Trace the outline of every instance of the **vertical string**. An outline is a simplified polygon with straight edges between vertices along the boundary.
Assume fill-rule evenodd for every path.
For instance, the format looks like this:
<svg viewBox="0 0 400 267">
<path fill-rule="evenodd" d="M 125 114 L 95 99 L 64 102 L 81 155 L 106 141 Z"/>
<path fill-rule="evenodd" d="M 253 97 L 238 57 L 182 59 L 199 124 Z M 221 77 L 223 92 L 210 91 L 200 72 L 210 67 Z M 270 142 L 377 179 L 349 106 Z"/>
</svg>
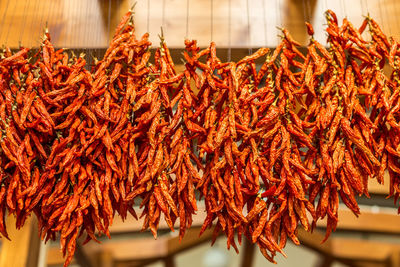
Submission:
<svg viewBox="0 0 400 267">
<path fill-rule="evenodd" d="M 283 27 L 282 18 L 282 12 L 280 2 L 280 0 L 276 0 L 276 8 L 280 11 L 276 12 L 278 13 L 277 20 L 277 25 L 280 25 L 278 26 Z M 277 43 L 279 43 L 280 42 L 279 37 L 278 35 L 277 37 Z"/>
<path fill-rule="evenodd" d="M 344 0 L 340 0 L 340 4 L 342 11 L 343 17 L 346 17 L 347 19 L 347 13 L 345 5 Z"/>
<path fill-rule="evenodd" d="M 90 30 L 90 23 L 86 23 L 85 28 L 84 40 L 85 46 L 84 45 L 85 56 L 87 63 L 87 69 L 90 70 L 91 62 L 91 56 L 89 55 L 90 49 L 88 48 L 89 44 L 90 41 L 88 37 Z M 85 2 L 87 2 L 85 14 L 85 18 L 89 18 L 90 3 L 93 2 L 88 0 Z"/>
<path fill-rule="evenodd" d="M 228 0 L 228 48 L 227 61 L 230 62 L 231 60 L 231 0 Z"/>
<path fill-rule="evenodd" d="M 267 28 L 266 10 L 266 8 L 265 1 L 267 0 L 262 0 L 263 16 L 264 33 L 264 37 L 265 47 L 269 46 L 268 45 Z"/>
<path fill-rule="evenodd" d="M 310 0 L 306 0 L 306 6 L 308 15 L 308 19 L 311 24 L 312 20 L 311 22 L 312 19 L 312 14 L 313 16 L 310 4 L 310 2 L 309 2 Z"/>
<path fill-rule="evenodd" d="M 10 33 L 10 29 L 12 24 L 12 20 L 10 18 L 10 21 L 8 29 L 7 30 L 6 41 L 5 43 L 7 47 L 9 34 Z M 13 10 L 11 14 L 15 14 L 15 10 L 17 3 L 17 1 L 14 1 L 14 6 Z"/>
<path fill-rule="evenodd" d="M 185 39 L 188 39 L 189 35 L 188 37 L 189 31 L 189 0 L 185 0 L 187 1 L 186 6 L 186 30 Z"/>
<path fill-rule="evenodd" d="M 368 0 L 364 0 L 365 2 L 366 7 L 367 11 L 368 16 L 370 13 L 368 4 Z"/>
<path fill-rule="evenodd" d="M 107 43 L 110 43 L 110 29 L 111 13 L 111 0 L 109 0 L 108 3 L 108 16 L 107 21 L 108 19 L 107 28 Z"/>
<path fill-rule="evenodd" d="M 73 26 L 72 36 L 74 36 L 74 38 L 72 39 L 74 43 L 74 47 L 77 48 L 79 47 L 78 40 L 79 42 L 79 38 L 77 38 L 78 34 L 79 34 L 79 30 L 82 26 L 82 24 L 78 24 L 79 27 L 76 26 L 76 24 L 74 28 Z M 78 17 L 74 19 L 75 22 L 81 20 L 80 11 L 81 10 L 80 6 L 79 6 L 82 1 L 78 1 L 76 4 L 76 11 L 74 13 L 75 17 L 76 16 Z M 78 12 L 79 9 L 79 14 Z"/>
<path fill-rule="evenodd" d="M 211 43 L 213 40 L 213 0 L 210 1 L 211 6 L 210 11 L 211 15 L 210 13 L 211 18 L 210 27 L 210 33 Z"/>
<path fill-rule="evenodd" d="M 396 19 L 397 32 L 400 30 L 399 19 L 397 15 L 395 15 Z M 395 4 L 394 8 L 395 14 L 398 14 L 398 6 L 399 5 Z M 397 3 L 399 2 L 395 2 Z"/>
<path fill-rule="evenodd" d="M 383 3 L 380 3 L 378 4 L 379 10 L 380 19 L 383 31 L 383 32 L 387 32 L 386 31 L 385 27 L 386 28 L 384 24 L 384 20 L 381 5 L 382 7 Z"/>
<path fill-rule="evenodd" d="M 309 22 L 308 13 L 306 9 L 306 7 L 305 0 L 302 0 L 303 12 L 304 20 L 308 22 Z"/>
<path fill-rule="evenodd" d="M 161 23 L 164 33 L 165 31 L 165 0 L 163 0 L 162 3 L 162 25 Z"/>
<path fill-rule="evenodd" d="M 382 3 L 382 4 L 384 7 L 386 15 L 385 18 L 386 16 L 386 21 L 388 22 L 389 14 L 388 9 L 386 4 Z M 389 23 L 388 23 L 389 35 L 392 36 L 392 27 L 390 27 Z M 397 22 L 397 17 L 396 20 Z"/>
<path fill-rule="evenodd" d="M 22 46 L 22 36 L 23 36 L 26 24 L 26 15 L 27 17 L 26 10 L 29 2 L 30 2 L 29 0 L 25 0 L 25 4 L 23 12 L 23 27 L 22 25 L 19 38 L 19 42 L 20 42 Z"/>
<path fill-rule="evenodd" d="M 96 28 L 98 29 L 95 35 L 95 44 L 93 53 L 95 58 L 99 60 L 100 60 L 99 51 L 100 44 L 99 46 L 100 41 L 101 29 L 100 27 L 99 27 Z M 117 13 L 119 10 L 118 5 L 119 7 L 119 1 L 117 1 Z"/>
<path fill-rule="evenodd" d="M 48 27 L 50 32 L 50 27 L 52 24 L 53 19 L 55 12 L 56 14 L 55 10 L 59 11 L 58 10 L 58 8 L 56 9 L 54 8 L 55 4 L 56 1 L 50 1 L 52 2 L 50 8 L 50 13 L 48 21 Z"/>
<path fill-rule="evenodd" d="M 7 0 L 7 2 L 2 18 L 1 26 L 2 25 L 4 26 L 5 24 L 5 17 L 9 6 L 9 2 L 11 1 Z M 0 36 L 1 37 L 3 33 L 3 31 L 5 28 L 5 27 L 1 27 L 1 31 Z"/>
<path fill-rule="evenodd" d="M 148 0 L 147 3 L 147 33 L 149 33 L 150 17 L 150 0 Z"/>
<path fill-rule="evenodd" d="M 43 30 L 44 33 L 43 21 L 44 15 L 43 17 L 45 7 L 43 6 L 45 6 L 44 3 L 46 1 L 41 1 L 42 3 L 41 11 L 37 14 L 40 14 L 40 22 L 39 27 L 41 32 Z M 42 38 L 42 37 L 43 36 L 39 37 Z"/>
<path fill-rule="evenodd" d="M 248 41 L 247 39 L 248 43 L 248 51 L 249 55 L 252 54 L 251 39 L 251 34 L 250 19 L 249 2 L 249 0 L 246 0 L 246 4 L 247 20 L 247 25 Z"/>
<path fill-rule="evenodd" d="M 360 0 L 360 4 L 362 13 L 362 15 L 365 15 L 365 8 L 363 4 L 363 0 Z"/>
<path fill-rule="evenodd" d="M 63 47 L 66 48 L 67 44 L 68 31 L 69 27 L 67 28 L 66 27 L 64 33 L 65 31 L 64 38 Z M 66 11 L 65 14 L 69 14 L 71 1 L 68 1 L 69 5 L 65 7 Z M 66 21 L 70 21 L 69 17 L 68 17 L 64 20 Z M 68 25 L 69 26 L 69 22 Z M 65 24 L 64 25 L 65 27 Z"/>
</svg>

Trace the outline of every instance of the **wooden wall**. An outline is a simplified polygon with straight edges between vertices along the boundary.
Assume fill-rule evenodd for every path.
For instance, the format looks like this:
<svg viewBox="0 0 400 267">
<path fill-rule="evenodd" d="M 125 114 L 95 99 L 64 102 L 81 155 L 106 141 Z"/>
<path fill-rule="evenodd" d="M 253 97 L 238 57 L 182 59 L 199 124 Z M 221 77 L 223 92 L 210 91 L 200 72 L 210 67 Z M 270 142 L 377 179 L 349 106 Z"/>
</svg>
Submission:
<svg viewBox="0 0 400 267">
<path fill-rule="evenodd" d="M 265 46 L 274 47 L 279 40 L 277 26 L 287 27 L 295 38 L 305 44 L 307 40 L 305 33 L 304 20 L 312 21 L 316 32 L 316 39 L 322 41 L 326 38 L 323 31 L 324 25 L 324 11 L 328 8 L 334 10 L 340 19 L 346 16 L 356 25 L 360 25 L 364 15 L 369 11 L 372 17 L 379 21 L 386 33 L 400 38 L 400 1 L 396 0 L 137 0 L 135 19 L 138 36 L 149 30 L 153 44 L 158 45 L 158 35 L 162 25 L 169 46 L 173 48 L 182 47 L 184 38 L 187 34 L 189 38 L 197 39 L 202 46 L 206 46 L 211 40 L 215 41 L 219 47 L 243 48 Z M 57 46 L 76 48 L 84 48 L 105 47 L 109 41 L 109 37 L 118 20 L 129 8 L 135 0 L 0 0 L 0 45 L 5 44 L 12 47 L 18 47 L 20 43 L 25 46 L 38 46 L 46 23 Z"/>
</svg>

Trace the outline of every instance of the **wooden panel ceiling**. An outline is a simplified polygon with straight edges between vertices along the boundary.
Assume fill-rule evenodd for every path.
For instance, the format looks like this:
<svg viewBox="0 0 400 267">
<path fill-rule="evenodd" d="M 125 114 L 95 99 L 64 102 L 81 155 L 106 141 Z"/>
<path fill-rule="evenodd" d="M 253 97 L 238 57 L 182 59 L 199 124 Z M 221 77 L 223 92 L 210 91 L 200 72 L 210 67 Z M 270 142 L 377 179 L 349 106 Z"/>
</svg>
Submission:
<svg viewBox="0 0 400 267">
<path fill-rule="evenodd" d="M 360 25 L 364 15 L 368 13 L 380 23 L 387 34 L 400 38 L 400 1 L 391 0 L 224 0 L 137 0 L 135 19 L 138 36 L 149 30 L 153 44 L 158 46 L 158 35 L 162 25 L 167 42 L 170 47 L 177 48 L 181 47 L 185 36 L 198 40 L 201 46 L 207 46 L 211 40 L 216 42 L 218 47 L 244 48 L 264 46 L 275 47 L 279 39 L 279 31 L 275 26 L 282 26 L 289 29 L 294 38 L 306 45 L 308 38 L 305 33 L 304 21 L 311 21 L 315 28 L 317 40 L 324 41 L 325 37 L 324 28 L 324 10 L 331 9 L 335 11 L 340 19 L 347 16 L 354 25 Z M 122 15 L 133 4 L 134 0 L 21 0 L 17 1 L 9 0 L 1 0 L 0 5 L 0 44 L 5 44 L 12 47 L 18 47 L 20 43 L 25 46 L 38 46 L 44 29 L 47 22 L 54 43 L 59 47 L 83 48 L 106 47 L 113 29 Z"/>
</svg>

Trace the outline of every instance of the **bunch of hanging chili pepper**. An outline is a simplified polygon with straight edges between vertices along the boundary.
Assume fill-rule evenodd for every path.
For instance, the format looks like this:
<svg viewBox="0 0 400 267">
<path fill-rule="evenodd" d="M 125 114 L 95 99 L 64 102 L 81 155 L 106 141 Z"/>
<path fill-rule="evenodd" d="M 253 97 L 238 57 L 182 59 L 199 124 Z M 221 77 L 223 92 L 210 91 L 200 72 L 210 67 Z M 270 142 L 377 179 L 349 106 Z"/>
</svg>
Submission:
<svg viewBox="0 0 400 267">
<path fill-rule="evenodd" d="M 33 211 L 39 221 L 39 230 L 44 240 L 55 239 L 59 236 L 66 266 L 71 262 L 78 237 L 86 233 L 85 243 L 102 233 L 110 236 L 109 229 L 116 212 L 124 219 L 130 214 L 137 218 L 134 205 L 141 204 L 144 230 L 149 229 L 155 237 L 162 216 L 173 232 L 179 218 L 180 240 L 190 226 L 198 208 L 196 189 L 204 200 L 206 217 L 200 233 L 214 226 L 213 243 L 222 231 L 227 237 L 227 246 L 237 250 L 243 236 L 258 244 L 263 255 L 272 262 L 277 252 L 282 253 L 288 238 L 298 245 L 297 230 L 299 226 L 310 231 L 320 219 L 327 217 L 326 239 L 338 224 L 338 209 L 340 200 L 357 216 L 360 212 L 355 195 L 368 195 L 368 179 L 377 179 L 380 184 L 387 169 L 390 177 L 390 195 L 397 201 L 400 194 L 400 152 L 399 43 L 392 38 L 387 38 L 373 19 L 368 16 L 358 30 L 345 18 L 340 26 L 333 11 L 327 11 L 327 48 L 315 40 L 313 27 L 306 23 L 310 41 L 305 55 L 299 51 L 300 44 L 294 40 L 286 29 L 282 29 L 282 40 L 273 52 L 264 47 L 237 62 L 222 62 L 217 56 L 215 43 L 201 50 L 195 41 L 185 40 L 184 71 L 178 73 L 163 37 L 151 63 L 150 44 L 147 33 L 137 40 L 130 10 L 123 17 L 103 58 L 88 72 L 83 53 L 77 57 L 71 52 L 54 48 L 47 32 L 37 53 L 24 47 L 14 53 L 6 48 L 0 57 L 0 182 L 0 233 L 7 238 L 5 219 L 6 213 L 15 215 L 17 228 L 21 227 Z M 367 28 L 372 39 L 368 43 L 362 35 Z M 386 61 L 391 69 L 390 77 L 384 71 Z"/>
</svg>

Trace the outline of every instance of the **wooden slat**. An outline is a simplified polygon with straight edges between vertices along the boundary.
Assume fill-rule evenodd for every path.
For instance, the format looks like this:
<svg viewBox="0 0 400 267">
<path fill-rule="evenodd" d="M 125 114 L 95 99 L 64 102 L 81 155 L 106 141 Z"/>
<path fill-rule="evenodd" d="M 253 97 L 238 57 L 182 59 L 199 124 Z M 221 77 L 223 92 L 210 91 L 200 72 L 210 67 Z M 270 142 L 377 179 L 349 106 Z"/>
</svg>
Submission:
<svg viewBox="0 0 400 267">
<path fill-rule="evenodd" d="M 127 240 L 126 239 L 118 240 L 117 238 L 98 244 L 94 242 L 89 243 L 83 247 L 83 249 L 87 255 L 111 255 L 114 262 L 124 262 L 153 259 L 161 259 L 173 255 L 207 241 L 211 239 L 212 234 L 212 230 L 208 229 L 199 237 L 200 227 L 191 227 L 187 232 L 181 242 L 179 242 L 179 237 L 175 236 L 167 235 L 160 237 L 155 241 L 150 235 L 149 238 L 134 238 Z M 57 265 L 63 263 L 63 259 L 60 250 L 56 247 L 50 247 L 47 256 L 47 262 L 49 266 Z"/>
<path fill-rule="evenodd" d="M 157 35 L 161 32 L 159 27 L 163 26 L 166 40 L 170 47 L 183 47 L 183 42 L 188 28 L 188 38 L 197 39 L 201 46 L 207 46 L 212 39 L 216 42 L 218 47 L 254 47 L 265 46 L 274 47 L 280 40 L 276 26 L 284 26 L 291 32 L 292 36 L 303 44 L 308 43 L 304 21 L 309 19 L 314 26 L 316 39 L 322 42 L 327 38 L 323 30 L 326 26 L 324 11 L 329 8 L 336 12 L 340 20 L 346 16 L 358 28 L 367 12 L 367 7 L 372 17 L 380 23 L 384 31 L 389 35 L 400 37 L 400 27 L 397 16 L 400 9 L 400 1 L 392 0 L 385 0 L 382 8 L 380 1 L 374 0 L 351 0 L 341 1 L 309 0 L 305 1 L 293 0 L 285 0 L 273 1 L 257 0 L 249 1 L 243 0 L 189 1 L 189 12 L 187 21 L 187 10 L 186 1 L 162 0 L 152 0 L 149 7 L 147 1 L 137 1 L 134 18 L 138 36 L 150 31 L 150 40 L 157 46 L 159 42 Z M 78 0 L 26 0 L 14 1 L 0 1 L 0 17 L 2 25 L 0 32 L 0 44 L 6 43 L 13 47 L 18 47 L 20 41 L 25 46 L 39 45 L 43 30 L 47 21 L 53 42 L 58 46 L 95 48 L 107 46 L 111 35 L 120 18 L 131 6 L 134 0 L 105 1 L 93 0 L 82 1 Z M 110 23 L 108 19 L 108 11 L 109 4 L 111 2 Z M 229 2 L 231 2 L 231 18 L 229 21 Z M 213 15 L 211 18 L 211 5 L 213 1 Z"/>
<path fill-rule="evenodd" d="M 354 261 L 365 261 L 384 262 L 391 258 L 394 253 L 398 253 L 400 250 L 400 244 L 395 244 L 386 242 L 367 240 L 363 240 L 352 238 L 348 238 L 330 237 L 325 243 L 321 244 L 323 234 L 317 231 L 313 233 L 307 232 L 300 228 L 298 232 L 298 237 L 302 245 L 307 247 L 317 252 L 325 257 L 343 262 Z"/>
<path fill-rule="evenodd" d="M 338 224 L 337 229 L 342 230 L 360 231 L 367 232 L 379 233 L 396 234 L 400 234 L 400 217 L 397 213 L 395 209 L 384 209 L 380 211 L 374 211 L 374 209 L 368 209 L 364 208 L 358 218 L 350 211 L 343 207 L 339 209 L 339 220 Z M 326 226 L 326 220 L 322 220 L 317 223 L 317 226 L 322 227 Z M 387 211 L 391 210 L 391 212 Z"/>
</svg>

